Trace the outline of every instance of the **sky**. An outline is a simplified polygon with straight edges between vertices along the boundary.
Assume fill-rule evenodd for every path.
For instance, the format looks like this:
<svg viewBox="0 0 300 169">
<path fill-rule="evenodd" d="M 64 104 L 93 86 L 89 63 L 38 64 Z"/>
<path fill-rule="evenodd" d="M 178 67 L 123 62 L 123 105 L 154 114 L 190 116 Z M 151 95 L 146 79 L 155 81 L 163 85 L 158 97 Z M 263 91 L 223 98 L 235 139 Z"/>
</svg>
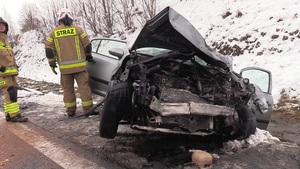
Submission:
<svg viewBox="0 0 300 169">
<path fill-rule="evenodd" d="M 233 57 L 233 68 L 237 73 L 243 68 L 249 66 L 258 66 L 272 71 L 273 85 L 273 89 L 272 93 L 275 104 L 280 97 L 280 93 L 283 89 L 287 91 L 289 95 L 300 99 L 300 58 L 299 54 L 300 50 L 300 41 L 299 32 L 295 33 L 299 29 L 300 23 L 300 2 L 297 0 L 284 1 L 280 0 L 258 0 L 254 1 L 244 0 L 235 1 L 229 0 L 222 1 L 212 0 L 159 0 L 158 8 L 161 10 L 166 6 L 170 6 L 189 20 L 202 35 L 206 40 L 207 44 L 212 47 L 213 42 L 223 41 L 232 46 L 237 45 L 243 48 L 252 48 L 250 52 L 246 52 L 242 55 L 237 57 Z M 46 35 L 39 35 L 34 32 L 29 32 L 22 35 L 20 39 L 20 44 L 13 49 L 17 52 L 16 57 L 20 72 L 19 76 L 41 81 L 59 83 L 60 79 L 60 75 L 54 75 L 51 70 L 45 57 L 43 39 Z M 270 142 L 278 140 L 267 134 L 267 131 L 258 130 L 259 132 L 247 141 L 254 145 L 258 142 Z M 38 102 L 42 100 L 50 100 L 46 102 L 52 105 L 51 101 L 56 99 L 45 99 L 40 97 L 50 97 L 50 95 L 35 97 L 22 97 L 28 100 Z M 222 16 L 228 11 L 233 14 L 224 19 Z M 128 35 L 128 41 L 132 40 L 133 35 Z M 237 13 L 242 13 L 242 17 L 236 17 Z M 247 41 L 243 41 L 241 37 L 248 37 Z M 232 145 L 238 146 L 240 144 L 232 143 Z M 10 2 L 18 3 L 15 0 Z"/>
<path fill-rule="evenodd" d="M 3 8 L 7 11 L 14 21 L 14 22 L 18 22 L 19 17 L 20 15 L 20 11 L 23 4 L 29 2 L 33 2 L 36 0 L 0 0 L 1 4 L 0 2 L 1 6 L 0 4 L 0 9 L 3 9 Z M 0 10 L 0 15 L 3 15 L 3 12 Z"/>
</svg>

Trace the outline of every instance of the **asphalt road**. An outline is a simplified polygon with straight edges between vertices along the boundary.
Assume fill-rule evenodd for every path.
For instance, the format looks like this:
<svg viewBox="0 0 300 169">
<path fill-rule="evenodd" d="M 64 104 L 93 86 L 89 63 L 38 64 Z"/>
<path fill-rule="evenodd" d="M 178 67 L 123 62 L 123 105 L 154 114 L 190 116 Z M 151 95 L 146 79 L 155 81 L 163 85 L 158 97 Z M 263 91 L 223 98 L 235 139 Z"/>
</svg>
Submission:
<svg viewBox="0 0 300 169">
<path fill-rule="evenodd" d="M 87 151 L 65 140 L 58 139 L 56 136 L 31 122 L 21 123 L 17 123 L 5 122 L 1 112 L 0 127 L 0 168 L 3 169 L 61 169 L 65 168 L 76 169 L 86 168 L 91 169 L 120 168 L 116 166 L 102 161 L 98 158 Z"/>
<path fill-rule="evenodd" d="M 0 133 L 1 131 L 0 138 L 0 168 L 3 169 L 21 168 L 25 169 L 42 168 L 45 166 L 51 168 L 61 169 L 62 167 L 37 150 L 32 146 L 13 133 L 13 132 L 8 129 L 17 127 L 10 124 L 3 122 L 3 119 L 1 119 L 0 124 Z"/>
<path fill-rule="evenodd" d="M 138 133 L 140 132 L 132 133 L 127 131 L 126 126 L 120 128 L 118 135 L 115 140 L 107 140 L 93 137 L 83 136 L 86 131 L 71 134 L 70 131 L 62 131 L 58 134 L 57 130 L 49 129 L 51 131 L 44 130 L 49 127 L 41 127 L 41 124 L 35 125 L 35 119 L 30 122 L 24 123 L 9 123 L 5 122 L 4 118 L 0 118 L 0 168 L 7 169 L 55 169 L 66 168 L 75 169 L 88 168 L 92 169 L 117 168 L 139 168 L 143 169 L 158 168 L 178 168 L 191 169 L 196 168 L 189 160 L 189 155 L 186 150 L 186 147 L 200 148 L 205 149 L 212 154 L 214 158 L 212 166 L 208 167 L 214 169 L 230 169 L 241 168 L 250 169 L 254 168 L 261 169 L 272 169 L 277 168 L 296 169 L 300 168 L 300 149 L 296 144 L 285 142 L 279 142 L 275 144 L 266 144 L 262 143 L 254 147 L 248 148 L 224 150 L 212 143 L 216 140 L 206 140 L 201 139 L 172 136 Z M 67 119 L 65 125 L 71 125 L 75 122 L 79 123 L 81 120 L 85 124 L 86 120 L 94 120 L 90 118 L 83 119 Z M 104 158 L 110 162 L 100 160 Z M 170 164 L 166 165 L 167 160 Z"/>
</svg>

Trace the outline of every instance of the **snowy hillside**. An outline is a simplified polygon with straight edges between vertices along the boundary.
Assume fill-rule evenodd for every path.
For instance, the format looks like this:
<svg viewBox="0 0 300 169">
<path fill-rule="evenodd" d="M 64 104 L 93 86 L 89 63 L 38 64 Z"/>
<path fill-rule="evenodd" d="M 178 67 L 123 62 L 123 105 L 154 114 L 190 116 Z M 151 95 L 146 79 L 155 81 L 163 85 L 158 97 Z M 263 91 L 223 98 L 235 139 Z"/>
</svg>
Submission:
<svg viewBox="0 0 300 169">
<path fill-rule="evenodd" d="M 238 71 L 242 68 L 248 66 L 258 66 L 272 71 L 273 75 L 273 93 L 275 104 L 280 96 L 280 92 L 284 89 L 292 96 L 297 96 L 300 100 L 300 76 L 296 73 L 299 73 L 300 58 L 299 54 L 300 48 L 300 37 L 299 32 L 300 18 L 300 3 L 296 0 L 283 1 L 277 0 L 266 0 L 248 1 L 244 0 L 236 1 L 222 1 L 212 0 L 208 1 L 202 0 L 160 0 L 158 7 L 161 11 L 165 6 L 170 6 L 187 18 L 199 31 L 206 40 L 208 45 L 224 54 L 234 56 L 234 70 Z M 50 69 L 45 58 L 43 40 L 45 35 L 38 35 L 34 32 L 29 32 L 22 35 L 20 39 L 20 45 L 15 48 L 20 69 L 20 77 L 28 77 L 35 80 L 59 83 L 59 75 L 54 75 Z M 128 40 L 131 40 L 132 35 L 128 35 Z"/>
<path fill-rule="evenodd" d="M 39 34 L 35 31 L 25 32 L 21 37 L 20 35 L 19 43 L 14 49 L 16 55 L 17 61 L 17 63 L 19 67 L 19 76 L 28 78 L 39 81 L 44 81 L 56 83 L 59 83 L 60 79 L 59 75 L 54 75 L 51 70 L 49 66 L 48 61 L 46 58 L 44 47 L 44 35 Z"/>
</svg>

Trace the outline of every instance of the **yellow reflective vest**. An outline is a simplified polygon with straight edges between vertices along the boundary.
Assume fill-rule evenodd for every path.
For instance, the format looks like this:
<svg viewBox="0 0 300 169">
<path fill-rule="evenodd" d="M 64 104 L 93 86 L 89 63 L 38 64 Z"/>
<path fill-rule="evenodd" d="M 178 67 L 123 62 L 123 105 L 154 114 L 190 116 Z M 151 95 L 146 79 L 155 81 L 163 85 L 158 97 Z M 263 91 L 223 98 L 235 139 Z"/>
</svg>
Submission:
<svg viewBox="0 0 300 169">
<path fill-rule="evenodd" d="M 54 51 L 55 57 L 54 59 L 48 59 L 49 63 L 57 62 L 59 66 L 60 72 L 63 74 L 67 74 L 79 72 L 86 70 L 86 61 L 85 48 L 90 42 L 88 35 L 85 33 L 81 27 L 75 25 L 67 26 L 61 24 L 50 32 L 45 42 L 45 48 L 50 48 Z"/>
<path fill-rule="evenodd" d="M 8 76 L 13 75 L 18 75 L 18 69 L 16 64 L 16 60 L 13 52 L 11 47 L 9 43 L 7 34 L 3 33 L 0 33 L 0 66 L 2 66 L 6 67 L 6 70 L 3 72 L 0 71 L 0 77 Z"/>
</svg>

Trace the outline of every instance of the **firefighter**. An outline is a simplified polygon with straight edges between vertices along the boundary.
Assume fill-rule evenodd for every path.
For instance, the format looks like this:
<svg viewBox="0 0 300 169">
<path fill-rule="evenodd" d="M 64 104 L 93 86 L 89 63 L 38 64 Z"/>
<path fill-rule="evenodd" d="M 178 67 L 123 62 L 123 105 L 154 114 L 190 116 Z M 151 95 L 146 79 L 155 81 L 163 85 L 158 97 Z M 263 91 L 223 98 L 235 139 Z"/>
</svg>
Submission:
<svg viewBox="0 0 300 169">
<path fill-rule="evenodd" d="M 6 121 L 17 122 L 25 122 L 29 119 L 21 114 L 19 105 L 17 101 L 17 90 L 16 86 L 17 86 L 16 78 L 18 74 L 18 67 L 17 67 L 15 58 L 12 49 L 8 40 L 7 32 L 9 27 L 7 22 L 5 21 L 0 17 L 0 85 L 1 91 L 4 97 L 4 110 L 6 118 Z"/>
<path fill-rule="evenodd" d="M 95 62 L 91 54 L 91 44 L 88 35 L 84 32 L 82 28 L 78 26 L 73 24 L 73 18 L 70 10 L 66 8 L 62 8 L 58 13 L 58 26 L 53 29 L 49 34 L 45 41 L 45 51 L 48 61 L 53 73 L 58 74 L 56 73 L 57 63 L 59 68 L 61 77 L 60 82 L 63 88 L 63 100 L 66 108 L 66 112 L 70 118 L 75 115 L 76 107 L 76 99 L 74 87 L 74 80 L 76 80 L 78 87 L 84 113 L 85 113 L 92 109 L 93 105 L 91 89 L 88 82 L 88 73 L 86 69 L 86 61 L 91 62 Z"/>
</svg>

